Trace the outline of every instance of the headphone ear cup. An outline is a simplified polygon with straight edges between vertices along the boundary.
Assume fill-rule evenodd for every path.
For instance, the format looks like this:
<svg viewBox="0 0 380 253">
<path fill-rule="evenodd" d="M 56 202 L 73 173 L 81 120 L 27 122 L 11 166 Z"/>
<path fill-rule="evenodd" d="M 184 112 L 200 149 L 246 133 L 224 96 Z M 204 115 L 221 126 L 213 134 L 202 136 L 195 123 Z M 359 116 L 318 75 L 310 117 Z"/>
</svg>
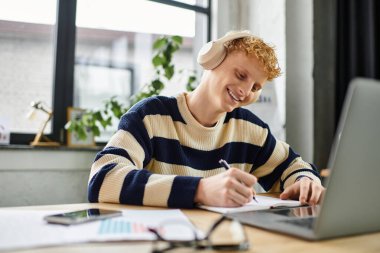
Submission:
<svg viewBox="0 0 380 253">
<path fill-rule="evenodd" d="M 204 69 L 209 70 L 216 68 L 223 61 L 226 56 L 227 53 L 225 48 L 223 44 L 218 41 L 211 41 L 204 45 L 199 52 L 197 59 L 198 62 Z"/>
<path fill-rule="evenodd" d="M 252 103 L 256 102 L 259 98 L 261 94 L 262 90 L 260 90 L 255 92 L 254 91 L 254 96 L 251 103 Z"/>
<path fill-rule="evenodd" d="M 221 38 L 217 40 L 209 42 L 202 47 L 198 54 L 197 61 L 204 69 L 209 70 L 213 69 L 220 65 L 225 58 L 227 54 L 227 50 L 224 45 L 225 42 L 244 37 L 252 36 L 249 31 L 244 31 L 240 32 L 236 32 L 229 34 L 227 34 Z"/>
</svg>

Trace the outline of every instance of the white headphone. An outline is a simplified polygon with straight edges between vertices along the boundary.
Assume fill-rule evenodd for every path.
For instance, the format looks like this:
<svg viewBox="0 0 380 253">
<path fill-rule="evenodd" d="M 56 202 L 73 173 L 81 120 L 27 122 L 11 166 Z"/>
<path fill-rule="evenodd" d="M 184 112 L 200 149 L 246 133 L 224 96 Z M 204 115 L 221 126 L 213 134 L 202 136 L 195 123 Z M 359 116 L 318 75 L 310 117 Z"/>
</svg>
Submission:
<svg viewBox="0 0 380 253">
<path fill-rule="evenodd" d="M 200 49 L 197 59 L 198 62 L 204 69 L 209 70 L 213 69 L 220 65 L 220 64 L 224 59 L 226 57 L 227 51 L 224 45 L 227 41 L 229 41 L 240 38 L 252 36 L 251 32 L 245 31 L 241 31 L 243 32 L 238 32 L 230 33 L 226 35 L 221 38 L 214 41 L 211 41 L 206 44 Z"/>
<path fill-rule="evenodd" d="M 224 44 L 229 41 L 241 38 L 253 36 L 249 31 L 243 31 L 239 32 L 229 33 L 221 38 L 214 41 L 210 41 L 201 48 L 198 54 L 197 61 L 203 68 L 207 70 L 211 70 L 215 68 L 220 65 L 225 58 L 227 54 L 227 50 Z M 255 95 L 252 101 L 253 102 L 257 101 L 262 91 L 260 90 L 254 93 Z"/>
</svg>

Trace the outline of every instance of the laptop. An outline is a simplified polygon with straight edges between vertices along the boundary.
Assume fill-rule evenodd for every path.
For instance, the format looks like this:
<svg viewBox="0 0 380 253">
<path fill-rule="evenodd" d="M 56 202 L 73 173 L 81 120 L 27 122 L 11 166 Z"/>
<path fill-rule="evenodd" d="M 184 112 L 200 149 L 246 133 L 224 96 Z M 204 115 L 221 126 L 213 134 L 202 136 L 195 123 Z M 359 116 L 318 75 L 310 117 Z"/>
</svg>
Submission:
<svg viewBox="0 0 380 253">
<path fill-rule="evenodd" d="M 359 78 L 353 80 L 350 84 L 345 100 L 337 131 L 330 155 L 328 166 L 331 170 L 330 175 L 326 183 L 326 191 L 320 205 L 269 210 L 227 214 L 228 217 L 237 219 L 243 223 L 265 229 L 295 236 L 309 240 L 319 240 L 380 231 L 380 123 L 380 81 Z"/>
</svg>

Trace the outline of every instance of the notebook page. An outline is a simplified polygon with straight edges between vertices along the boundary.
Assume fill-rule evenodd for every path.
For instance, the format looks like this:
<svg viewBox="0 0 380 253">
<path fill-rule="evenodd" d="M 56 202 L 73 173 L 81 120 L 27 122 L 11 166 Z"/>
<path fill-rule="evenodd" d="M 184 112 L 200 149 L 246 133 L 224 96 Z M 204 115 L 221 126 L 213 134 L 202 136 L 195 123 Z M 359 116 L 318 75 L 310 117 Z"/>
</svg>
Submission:
<svg viewBox="0 0 380 253">
<path fill-rule="evenodd" d="M 210 206 L 200 205 L 199 208 L 203 209 L 220 213 L 227 213 L 242 212 L 249 211 L 262 210 L 269 209 L 275 207 L 285 207 L 283 206 L 290 207 L 301 206 L 301 203 L 299 201 L 291 200 L 282 200 L 278 198 L 263 196 L 257 195 L 259 196 L 255 196 L 257 202 L 253 200 L 245 205 L 240 207 L 214 207 Z"/>
</svg>

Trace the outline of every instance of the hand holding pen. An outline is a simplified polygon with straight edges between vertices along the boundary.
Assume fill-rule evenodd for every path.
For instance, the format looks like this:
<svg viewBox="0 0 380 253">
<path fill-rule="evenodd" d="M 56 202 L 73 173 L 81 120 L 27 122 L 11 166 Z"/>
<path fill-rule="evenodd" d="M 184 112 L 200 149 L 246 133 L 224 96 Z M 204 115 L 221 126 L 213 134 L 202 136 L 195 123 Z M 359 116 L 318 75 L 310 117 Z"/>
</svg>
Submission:
<svg viewBox="0 0 380 253">
<path fill-rule="evenodd" d="M 225 160 L 221 159 L 219 161 L 220 166 L 221 165 L 227 170 L 231 168 L 227 162 Z M 256 200 L 255 196 L 253 196 L 253 200 L 258 203 L 257 198 Z"/>
<path fill-rule="evenodd" d="M 194 203 L 211 206 L 226 207 L 238 207 L 246 204 L 252 201 L 252 196 L 255 194 L 252 189 L 257 180 L 255 176 L 237 168 L 232 167 L 225 171 L 208 177 L 200 178 L 194 198 Z"/>
</svg>

